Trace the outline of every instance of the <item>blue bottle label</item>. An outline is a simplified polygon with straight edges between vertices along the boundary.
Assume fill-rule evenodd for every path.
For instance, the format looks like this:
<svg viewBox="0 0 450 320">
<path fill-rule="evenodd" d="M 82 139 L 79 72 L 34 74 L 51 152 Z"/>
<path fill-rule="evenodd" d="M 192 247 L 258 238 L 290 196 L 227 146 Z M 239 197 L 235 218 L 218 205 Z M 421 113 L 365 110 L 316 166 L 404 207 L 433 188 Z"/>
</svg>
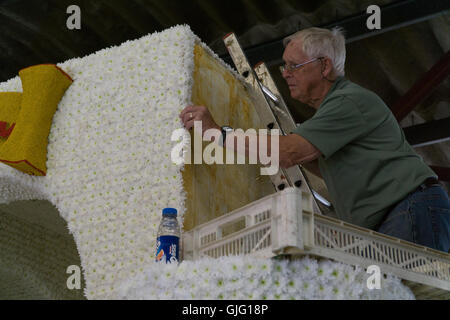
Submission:
<svg viewBox="0 0 450 320">
<path fill-rule="evenodd" d="M 156 247 L 156 262 L 163 261 L 167 263 L 178 262 L 179 258 L 179 237 L 175 236 L 161 236 L 157 238 Z"/>
</svg>

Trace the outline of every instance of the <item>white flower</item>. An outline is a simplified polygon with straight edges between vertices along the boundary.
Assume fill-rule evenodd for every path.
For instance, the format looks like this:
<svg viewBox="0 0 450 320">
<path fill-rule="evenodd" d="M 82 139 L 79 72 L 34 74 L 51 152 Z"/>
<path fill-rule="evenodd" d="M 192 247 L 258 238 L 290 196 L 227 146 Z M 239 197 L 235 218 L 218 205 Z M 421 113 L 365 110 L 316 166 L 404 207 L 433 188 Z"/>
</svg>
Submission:
<svg viewBox="0 0 450 320">
<path fill-rule="evenodd" d="M 334 287 L 333 286 L 321 283 L 318 283 L 317 288 L 317 299 L 324 300 L 329 300 L 333 298 L 333 295 L 332 295 Z"/>
<path fill-rule="evenodd" d="M 305 279 L 311 279 L 316 277 L 317 275 L 318 264 L 317 261 L 307 257 L 297 262 L 300 264 L 299 268 L 300 272 L 304 275 Z"/>
<path fill-rule="evenodd" d="M 276 294 L 280 295 L 285 292 L 287 291 L 287 286 L 288 278 L 279 274 L 272 273 L 272 286 L 274 294 Z"/>
</svg>

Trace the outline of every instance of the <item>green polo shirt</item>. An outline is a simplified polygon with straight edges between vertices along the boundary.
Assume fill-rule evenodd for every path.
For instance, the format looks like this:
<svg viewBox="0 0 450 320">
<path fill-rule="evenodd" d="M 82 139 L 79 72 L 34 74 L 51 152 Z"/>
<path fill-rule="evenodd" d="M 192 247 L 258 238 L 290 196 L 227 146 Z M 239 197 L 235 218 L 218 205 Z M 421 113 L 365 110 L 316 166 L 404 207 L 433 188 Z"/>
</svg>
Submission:
<svg viewBox="0 0 450 320">
<path fill-rule="evenodd" d="M 389 108 L 376 94 L 340 76 L 334 83 L 314 116 L 296 128 L 293 132 L 305 138 L 323 153 L 318 160 L 320 170 L 328 189 L 333 204 L 340 219 L 360 226 L 372 229 L 376 228 L 392 205 L 398 202 L 422 183 L 427 177 L 438 177 L 413 150 L 406 140 L 403 132 Z"/>
</svg>

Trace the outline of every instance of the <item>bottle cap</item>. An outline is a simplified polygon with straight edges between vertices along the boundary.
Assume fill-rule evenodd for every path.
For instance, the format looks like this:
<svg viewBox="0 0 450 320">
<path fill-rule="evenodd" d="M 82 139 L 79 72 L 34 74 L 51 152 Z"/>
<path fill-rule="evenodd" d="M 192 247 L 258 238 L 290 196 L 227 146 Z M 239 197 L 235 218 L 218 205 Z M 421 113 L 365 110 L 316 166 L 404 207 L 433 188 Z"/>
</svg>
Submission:
<svg viewBox="0 0 450 320">
<path fill-rule="evenodd" d="M 163 216 L 168 215 L 175 215 L 176 217 L 177 213 L 177 210 L 174 208 L 165 208 L 162 210 L 162 214 Z"/>
</svg>

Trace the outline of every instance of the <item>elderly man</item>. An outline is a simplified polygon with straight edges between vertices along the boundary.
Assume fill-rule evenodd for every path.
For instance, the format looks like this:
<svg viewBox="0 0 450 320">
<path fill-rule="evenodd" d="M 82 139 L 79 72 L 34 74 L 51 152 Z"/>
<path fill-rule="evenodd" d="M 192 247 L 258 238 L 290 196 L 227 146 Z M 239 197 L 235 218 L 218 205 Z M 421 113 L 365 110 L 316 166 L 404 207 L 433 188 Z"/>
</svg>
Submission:
<svg viewBox="0 0 450 320">
<path fill-rule="evenodd" d="M 376 94 L 355 84 L 344 78 L 345 52 L 345 38 L 339 29 L 330 30 L 310 27 L 286 38 L 283 58 L 285 65 L 281 67 L 282 74 L 288 85 L 292 97 L 316 109 L 314 116 L 295 129 L 293 133 L 279 138 L 279 163 L 284 169 L 299 163 L 324 179 L 338 216 L 342 220 L 429 247 L 448 252 L 450 244 L 450 201 L 446 192 L 438 183 L 436 174 L 427 166 L 406 141 L 403 132 L 390 110 Z M 203 130 L 214 128 L 221 130 L 226 137 L 224 128 L 215 123 L 205 106 L 188 106 L 181 112 L 180 116 L 186 128 L 190 129 L 195 121 L 202 121 Z M 226 139 L 226 146 L 234 149 L 234 139 Z"/>
</svg>

